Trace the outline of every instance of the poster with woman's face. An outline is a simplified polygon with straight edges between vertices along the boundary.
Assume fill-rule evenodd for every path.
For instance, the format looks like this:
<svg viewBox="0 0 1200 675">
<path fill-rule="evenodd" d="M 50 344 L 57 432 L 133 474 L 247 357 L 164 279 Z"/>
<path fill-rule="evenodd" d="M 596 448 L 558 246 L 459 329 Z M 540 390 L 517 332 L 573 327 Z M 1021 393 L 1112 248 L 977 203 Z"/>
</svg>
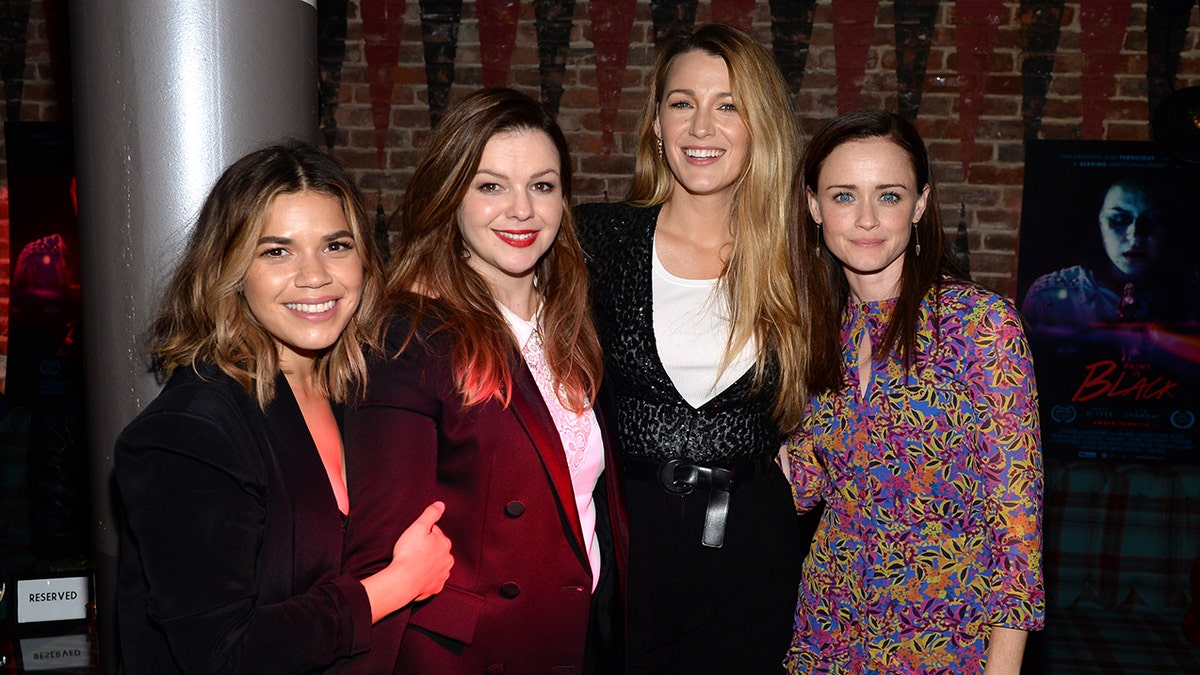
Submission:
<svg viewBox="0 0 1200 675">
<path fill-rule="evenodd" d="M 1200 166 L 1183 164 L 1166 157 L 1153 143 L 1101 141 L 1034 141 L 1027 144 L 1018 273 L 1018 304 L 1029 331 L 1041 401 L 1044 449 L 1048 455 L 1069 459 L 1157 460 L 1200 462 L 1200 249 L 1200 211 L 1193 204 L 1200 191 Z"/>
</svg>

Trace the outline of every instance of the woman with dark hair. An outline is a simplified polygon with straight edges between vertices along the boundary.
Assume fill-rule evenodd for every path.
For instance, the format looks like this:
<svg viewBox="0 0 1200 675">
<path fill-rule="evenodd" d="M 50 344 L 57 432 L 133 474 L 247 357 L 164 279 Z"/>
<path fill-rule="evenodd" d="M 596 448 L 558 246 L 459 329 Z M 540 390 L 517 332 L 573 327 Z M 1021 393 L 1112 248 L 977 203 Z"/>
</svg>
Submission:
<svg viewBox="0 0 1200 675">
<path fill-rule="evenodd" d="M 443 592 L 375 628 L 396 644 L 398 673 L 487 673 L 619 672 L 614 624 L 622 542 L 617 484 L 604 419 L 597 408 L 602 358 L 587 308 L 587 275 L 570 212 L 571 165 L 563 132 L 534 99 L 509 89 L 483 89 L 455 101 L 433 131 L 397 213 L 399 243 L 389 270 L 386 303 L 396 310 L 386 334 L 386 356 L 372 361 L 367 397 L 347 418 L 351 502 L 356 513 L 367 514 L 373 529 L 352 534 L 348 566 L 372 565 L 385 558 L 397 524 L 419 512 L 424 499 L 448 504 L 441 526 L 454 543 L 457 561 Z"/>
<path fill-rule="evenodd" d="M 161 394 L 120 434 L 115 447 L 115 477 L 124 512 L 119 561 L 118 613 L 121 653 L 126 673 L 317 672 L 369 647 L 372 623 L 406 604 L 439 591 L 452 565 L 448 541 L 435 524 L 445 507 L 434 503 L 399 529 L 380 572 L 359 578 L 342 573 L 343 533 L 348 507 L 339 419 L 343 404 L 360 393 L 367 375 L 363 347 L 377 322 L 383 271 L 355 187 L 337 162 L 309 145 L 273 146 L 247 155 L 226 170 L 208 196 L 153 327 L 153 359 L 170 378 Z"/>
<path fill-rule="evenodd" d="M 821 357 L 838 368 L 839 385 L 815 395 L 809 417 L 787 444 L 784 455 L 801 511 L 823 500 L 826 508 L 804 568 L 793 640 L 786 664 L 793 673 L 1018 673 L 1027 631 L 1042 628 L 1044 611 L 1040 521 L 1042 474 L 1036 391 L 1029 351 L 1017 312 L 1007 299 L 973 284 L 958 271 L 944 239 L 927 151 L 915 128 L 905 118 L 879 109 L 845 114 L 826 124 L 811 140 L 801 166 L 807 213 L 802 223 L 803 246 L 818 253 L 834 294 L 814 310 L 817 329 L 841 336 L 841 348 Z"/>
<path fill-rule="evenodd" d="M 778 670 L 789 639 L 800 565 L 812 529 L 794 513 L 787 481 L 774 460 L 785 436 L 801 419 L 812 374 L 809 295 L 820 296 L 819 277 L 795 276 L 787 254 L 794 231 L 794 177 L 801 143 L 788 88 L 770 53 L 755 39 L 729 26 L 710 24 L 674 38 L 659 51 L 637 133 L 637 154 L 632 187 L 623 204 L 583 204 L 577 212 L 593 284 L 593 304 L 609 382 L 617 396 L 630 521 L 629 653 L 632 672 L 761 673 Z"/>
<path fill-rule="evenodd" d="M 1196 318 L 1196 307 L 1186 273 L 1195 266 L 1173 264 L 1171 246 L 1183 243 L 1170 241 L 1170 230 L 1178 213 L 1172 207 L 1171 187 L 1142 179 L 1122 178 L 1107 185 L 1089 230 L 1099 236 L 1089 238 L 1097 252 L 1091 263 L 1067 267 L 1038 277 L 1029 288 L 1022 304 L 1022 314 L 1035 329 L 1048 326 L 1091 327 L 1124 322 L 1178 321 Z M 1193 248 L 1184 246 L 1187 258 L 1194 256 Z"/>
</svg>

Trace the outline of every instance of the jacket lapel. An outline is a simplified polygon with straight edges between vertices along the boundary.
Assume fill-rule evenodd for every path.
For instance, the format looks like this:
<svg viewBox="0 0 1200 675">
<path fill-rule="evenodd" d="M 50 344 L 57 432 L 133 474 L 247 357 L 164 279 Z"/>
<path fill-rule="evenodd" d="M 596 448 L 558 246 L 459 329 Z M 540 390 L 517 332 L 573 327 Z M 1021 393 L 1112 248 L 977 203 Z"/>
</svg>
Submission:
<svg viewBox="0 0 1200 675">
<path fill-rule="evenodd" d="M 514 370 L 512 399 L 510 407 L 533 443 L 545 469 L 562 517 L 572 533 L 572 546 L 583 565 L 589 566 L 580 522 L 574 498 L 573 486 L 561 441 L 554 423 L 531 373 L 522 359 Z"/>
<path fill-rule="evenodd" d="M 325 469 L 298 404 L 284 376 L 279 374 L 275 383 L 276 395 L 265 409 L 264 422 L 270 442 L 275 450 L 274 456 L 282 471 L 288 478 L 288 484 L 295 492 L 302 493 L 293 496 L 294 507 L 298 511 L 311 509 L 315 517 L 324 514 L 337 513 L 336 499 L 326 477 Z"/>
</svg>

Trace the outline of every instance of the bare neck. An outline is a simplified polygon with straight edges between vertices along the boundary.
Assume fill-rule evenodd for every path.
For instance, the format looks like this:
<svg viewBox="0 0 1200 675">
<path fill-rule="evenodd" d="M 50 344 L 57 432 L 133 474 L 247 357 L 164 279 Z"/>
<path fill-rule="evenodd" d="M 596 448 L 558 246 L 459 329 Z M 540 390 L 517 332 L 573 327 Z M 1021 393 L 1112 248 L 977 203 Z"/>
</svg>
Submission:
<svg viewBox="0 0 1200 675">
<path fill-rule="evenodd" d="M 697 200 L 686 200 L 680 204 L 673 199 L 664 205 L 660 212 L 655 234 L 655 244 L 659 260 L 665 269 L 674 276 L 687 279 L 716 279 L 723 275 L 733 250 L 733 235 L 727 211 L 700 209 Z"/>
</svg>

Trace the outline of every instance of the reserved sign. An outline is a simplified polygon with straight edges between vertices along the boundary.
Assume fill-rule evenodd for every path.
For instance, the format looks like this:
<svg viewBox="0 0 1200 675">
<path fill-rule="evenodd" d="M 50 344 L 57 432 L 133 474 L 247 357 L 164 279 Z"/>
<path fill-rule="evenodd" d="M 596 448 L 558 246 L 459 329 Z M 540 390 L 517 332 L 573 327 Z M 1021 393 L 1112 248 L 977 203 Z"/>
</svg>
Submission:
<svg viewBox="0 0 1200 675">
<path fill-rule="evenodd" d="M 88 577 L 56 577 L 40 579 L 26 579 L 17 581 L 16 606 L 17 623 L 86 619 L 86 607 L 88 600 Z"/>
<path fill-rule="evenodd" d="M 85 668 L 92 666 L 91 647 L 88 635 L 74 634 L 62 636 L 28 638 L 19 640 L 22 656 L 23 672 Z"/>
</svg>

